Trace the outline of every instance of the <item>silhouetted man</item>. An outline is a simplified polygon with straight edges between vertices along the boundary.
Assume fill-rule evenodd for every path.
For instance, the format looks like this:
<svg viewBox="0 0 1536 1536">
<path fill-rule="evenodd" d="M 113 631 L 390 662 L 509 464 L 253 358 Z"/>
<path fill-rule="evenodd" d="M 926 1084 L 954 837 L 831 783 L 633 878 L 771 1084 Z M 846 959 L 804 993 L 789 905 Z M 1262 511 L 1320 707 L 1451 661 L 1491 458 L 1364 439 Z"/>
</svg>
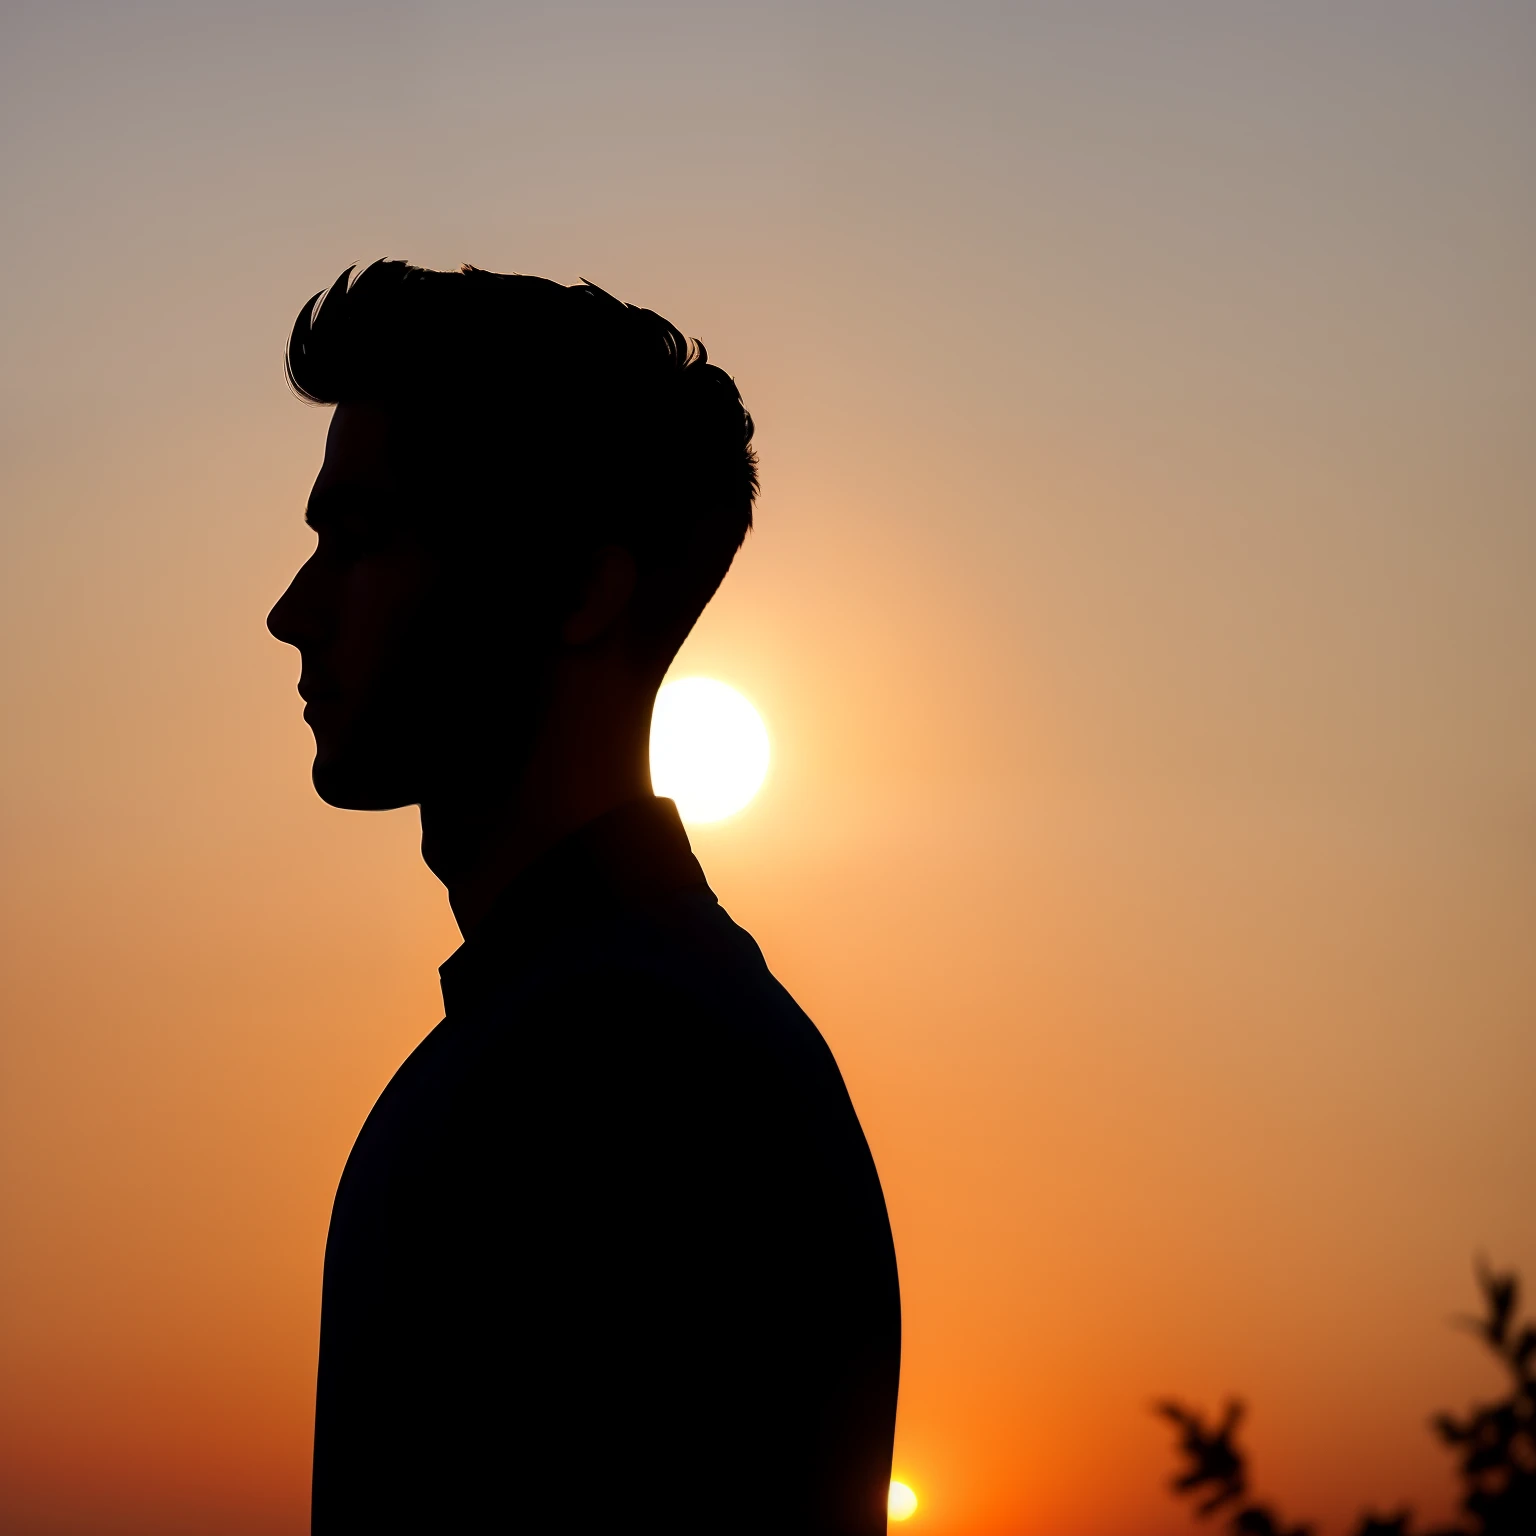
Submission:
<svg viewBox="0 0 1536 1536">
<path fill-rule="evenodd" d="M 393 1077 L 361 1130 L 337 1190 L 325 1260 L 313 1490 L 314 1533 L 620 1530 L 869 1534 L 884 1531 L 900 1355 L 897 1271 L 882 1193 L 866 1143 L 830 1051 L 708 889 L 672 804 L 651 794 L 648 727 L 658 682 L 745 538 L 757 485 L 751 421 L 730 378 L 662 318 L 595 289 L 472 270 L 440 274 L 389 261 L 347 274 L 299 314 L 287 370 L 302 397 L 337 406 L 307 512 L 319 544 L 268 619 L 273 634 L 299 648 L 317 791 L 343 809 L 421 808 L 423 858 L 443 881 L 466 942 L 441 968 L 446 1016 Z"/>
</svg>

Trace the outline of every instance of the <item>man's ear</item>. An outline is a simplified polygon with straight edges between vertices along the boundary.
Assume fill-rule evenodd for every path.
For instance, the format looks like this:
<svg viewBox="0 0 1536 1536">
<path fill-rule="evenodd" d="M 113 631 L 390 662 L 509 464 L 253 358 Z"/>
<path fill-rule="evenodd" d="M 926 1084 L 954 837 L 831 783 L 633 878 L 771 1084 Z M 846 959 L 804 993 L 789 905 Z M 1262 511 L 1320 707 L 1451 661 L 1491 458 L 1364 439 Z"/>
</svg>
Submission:
<svg viewBox="0 0 1536 1536">
<path fill-rule="evenodd" d="M 568 646 L 584 646 L 601 639 L 621 619 L 634 593 L 637 576 L 634 558 L 628 550 L 616 545 L 606 545 L 598 551 L 577 607 L 566 619 L 561 630 L 562 641 Z"/>
</svg>

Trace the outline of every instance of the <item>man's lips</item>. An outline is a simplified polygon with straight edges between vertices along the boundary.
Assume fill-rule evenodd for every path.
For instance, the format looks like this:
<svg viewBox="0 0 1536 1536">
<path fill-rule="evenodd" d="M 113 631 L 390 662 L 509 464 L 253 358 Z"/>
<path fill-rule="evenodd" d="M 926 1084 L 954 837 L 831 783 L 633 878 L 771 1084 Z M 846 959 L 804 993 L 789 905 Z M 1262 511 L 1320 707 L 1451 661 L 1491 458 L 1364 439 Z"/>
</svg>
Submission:
<svg viewBox="0 0 1536 1536">
<path fill-rule="evenodd" d="M 301 680 L 298 689 L 299 696 L 305 701 L 303 717 L 306 722 L 311 722 L 316 715 L 326 712 L 338 697 L 338 691 L 318 686 L 313 683 Z"/>
</svg>

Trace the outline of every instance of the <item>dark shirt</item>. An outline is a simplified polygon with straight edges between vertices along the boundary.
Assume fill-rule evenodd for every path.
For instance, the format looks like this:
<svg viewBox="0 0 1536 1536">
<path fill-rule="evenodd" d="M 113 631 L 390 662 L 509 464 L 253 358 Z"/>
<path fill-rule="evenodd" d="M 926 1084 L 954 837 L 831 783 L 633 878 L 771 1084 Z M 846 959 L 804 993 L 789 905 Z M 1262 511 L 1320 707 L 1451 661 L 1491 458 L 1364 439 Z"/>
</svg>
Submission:
<svg viewBox="0 0 1536 1536">
<path fill-rule="evenodd" d="M 335 1201 L 325 1259 L 313 1492 L 313 1533 L 626 1530 L 855 1536 L 884 1532 L 899 1369 L 899 1297 L 892 1237 L 872 1157 L 830 1050 L 708 888 L 670 800 L 630 804 L 589 825 L 524 871 L 442 972 L 446 1017 L 400 1068 L 371 1111 L 346 1165 Z"/>
</svg>

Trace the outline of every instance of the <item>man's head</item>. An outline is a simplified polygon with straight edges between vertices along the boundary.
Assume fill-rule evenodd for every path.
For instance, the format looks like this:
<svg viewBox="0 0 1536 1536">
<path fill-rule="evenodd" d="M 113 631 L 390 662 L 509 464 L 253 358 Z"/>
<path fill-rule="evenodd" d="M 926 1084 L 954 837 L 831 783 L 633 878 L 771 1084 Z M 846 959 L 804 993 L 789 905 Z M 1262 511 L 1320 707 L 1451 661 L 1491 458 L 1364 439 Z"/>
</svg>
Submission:
<svg viewBox="0 0 1536 1536">
<path fill-rule="evenodd" d="M 626 702 L 644 713 L 669 662 L 719 583 L 750 526 L 756 483 L 751 421 L 730 378 L 667 321 L 594 288 L 473 270 L 445 273 L 385 261 L 345 275 L 301 311 L 288 346 L 288 376 L 302 398 L 337 406 L 308 510 L 319 546 L 272 611 L 268 627 L 302 652 L 301 691 L 316 739 L 315 785 L 331 804 L 368 810 L 414 803 L 439 792 L 474 793 L 519 774 L 553 708 L 600 711 Z"/>
</svg>

